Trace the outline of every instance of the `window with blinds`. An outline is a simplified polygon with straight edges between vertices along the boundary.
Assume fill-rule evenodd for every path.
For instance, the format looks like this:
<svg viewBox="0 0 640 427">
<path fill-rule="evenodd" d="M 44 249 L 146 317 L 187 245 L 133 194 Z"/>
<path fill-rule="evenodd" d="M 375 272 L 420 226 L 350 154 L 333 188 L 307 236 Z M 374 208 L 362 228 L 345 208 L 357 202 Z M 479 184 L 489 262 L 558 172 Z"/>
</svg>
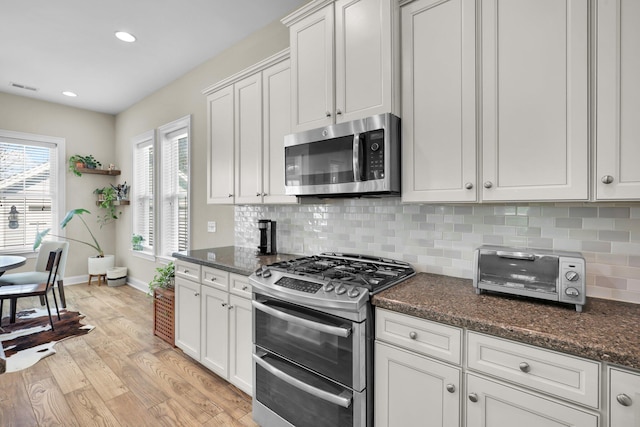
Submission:
<svg viewBox="0 0 640 427">
<path fill-rule="evenodd" d="M 31 252 L 36 233 L 47 228 L 54 228 L 57 234 L 60 213 L 64 206 L 64 160 L 61 158 L 64 152 L 64 140 L 60 138 L 40 136 L 0 130 L 0 252 L 5 253 Z M 17 222 L 8 220 L 13 206 L 17 212 Z"/>
<path fill-rule="evenodd" d="M 160 219 L 160 247 L 159 256 L 170 256 L 174 252 L 188 249 L 189 243 L 189 217 L 190 213 L 189 186 L 190 118 L 186 117 L 171 123 L 160 128 L 161 141 L 160 195 L 159 199 Z"/>
<path fill-rule="evenodd" d="M 134 138 L 134 179 L 131 196 L 133 203 L 132 215 L 133 219 L 133 233 L 143 237 L 142 246 L 144 252 L 153 254 L 155 241 L 154 231 L 155 227 L 154 208 L 154 164 L 155 160 L 154 155 L 154 147 L 155 143 L 154 132 L 151 131 Z"/>
</svg>

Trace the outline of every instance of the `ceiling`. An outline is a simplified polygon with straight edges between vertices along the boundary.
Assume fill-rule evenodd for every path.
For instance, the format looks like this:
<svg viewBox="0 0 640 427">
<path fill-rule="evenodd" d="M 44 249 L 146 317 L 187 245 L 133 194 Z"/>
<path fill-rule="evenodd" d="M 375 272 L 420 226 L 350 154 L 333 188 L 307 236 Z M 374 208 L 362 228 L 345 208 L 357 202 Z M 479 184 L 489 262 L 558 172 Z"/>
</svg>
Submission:
<svg viewBox="0 0 640 427">
<path fill-rule="evenodd" d="M 308 1 L 303 0 L 5 0 L 0 0 L 0 91 L 110 114 L 117 114 L 266 25 L 282 17 Z M 127 31 L 137 37 L 136 43 L 124 43 L 114 36 L 115 31 Z M 62 91 L 72 91 L 79 96 L 72 98 L 63 95 Z M 13 84 L 31 87 L 37 90 L 17 88 Z"/>
</svg>

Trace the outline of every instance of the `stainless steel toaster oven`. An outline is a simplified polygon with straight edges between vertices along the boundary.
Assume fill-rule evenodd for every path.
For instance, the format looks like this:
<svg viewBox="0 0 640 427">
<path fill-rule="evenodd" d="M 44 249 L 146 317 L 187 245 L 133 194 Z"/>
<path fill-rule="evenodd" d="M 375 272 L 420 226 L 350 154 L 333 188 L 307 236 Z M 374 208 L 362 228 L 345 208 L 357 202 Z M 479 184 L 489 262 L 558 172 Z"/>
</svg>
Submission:
<svg viewBox="0 0 640 427">
<path fill-rule="evenodd" d="M 585 260 L 579 252 L 554 251 L 535 249 L 502 247 L 496 246 L 481 246 L 475 250 L 473 284 L 477 294 L 487 291 L 517 295 L 571 304 L 575 305 L 576 311 L 581 312 L 586 300 Z"/>
</svg>

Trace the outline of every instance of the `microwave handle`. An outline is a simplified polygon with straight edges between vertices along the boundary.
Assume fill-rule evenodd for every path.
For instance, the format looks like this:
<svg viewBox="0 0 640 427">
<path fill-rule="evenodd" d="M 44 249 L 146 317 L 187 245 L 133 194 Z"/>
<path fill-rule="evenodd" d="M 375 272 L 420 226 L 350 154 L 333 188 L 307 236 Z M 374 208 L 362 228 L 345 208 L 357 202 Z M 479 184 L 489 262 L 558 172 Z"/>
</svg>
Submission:
<svg viewBox="0 0 640 427">
<path fill-rule="evenodd" d="M 520 252 L 497 251 L 496 252 L 497 257 L 512 259 L 525 260 L 534 261 L 535 259 L 535 255 L 530 253 Z"/>
<path fill-rule="evenodd" d="M 364 140 L 365 134 L 354 134 L 353 151 L 353 160 L 354 182 L 365 181 L 364 170 L 364 146 L 365 148 Z"/>
<path fill-rule="evenodd" d="M 339 406 L 345 408 L 349 408 L 352 402 L 352 398 L 349 392 L 346 391 L 338 395 L 319 389 L 295 378 L 276 368 L 261 358 L 267 353 L 251 355 L 256 364 L 257 364 L 276 377 L 294 387 L 318 398 Z"/>
</svg>

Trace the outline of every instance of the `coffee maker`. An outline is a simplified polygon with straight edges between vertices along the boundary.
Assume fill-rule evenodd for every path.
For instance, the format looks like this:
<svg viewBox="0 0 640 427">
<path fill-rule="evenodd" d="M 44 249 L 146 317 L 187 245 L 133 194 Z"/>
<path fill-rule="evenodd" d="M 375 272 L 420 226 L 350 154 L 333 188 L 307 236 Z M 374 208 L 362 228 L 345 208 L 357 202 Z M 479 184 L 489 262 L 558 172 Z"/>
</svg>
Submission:
<svg viewBox="0 0 640 427">
<path fill-rule="evenodd" d="M 277 253 L 276 248 L 276 221 L 272 221 L 267 219 L 259 219 L 258 222 L 258 227 L 260 234 L 260 243 L 258 247 L 260 255 L 272 255 Z"/>
</svg>

